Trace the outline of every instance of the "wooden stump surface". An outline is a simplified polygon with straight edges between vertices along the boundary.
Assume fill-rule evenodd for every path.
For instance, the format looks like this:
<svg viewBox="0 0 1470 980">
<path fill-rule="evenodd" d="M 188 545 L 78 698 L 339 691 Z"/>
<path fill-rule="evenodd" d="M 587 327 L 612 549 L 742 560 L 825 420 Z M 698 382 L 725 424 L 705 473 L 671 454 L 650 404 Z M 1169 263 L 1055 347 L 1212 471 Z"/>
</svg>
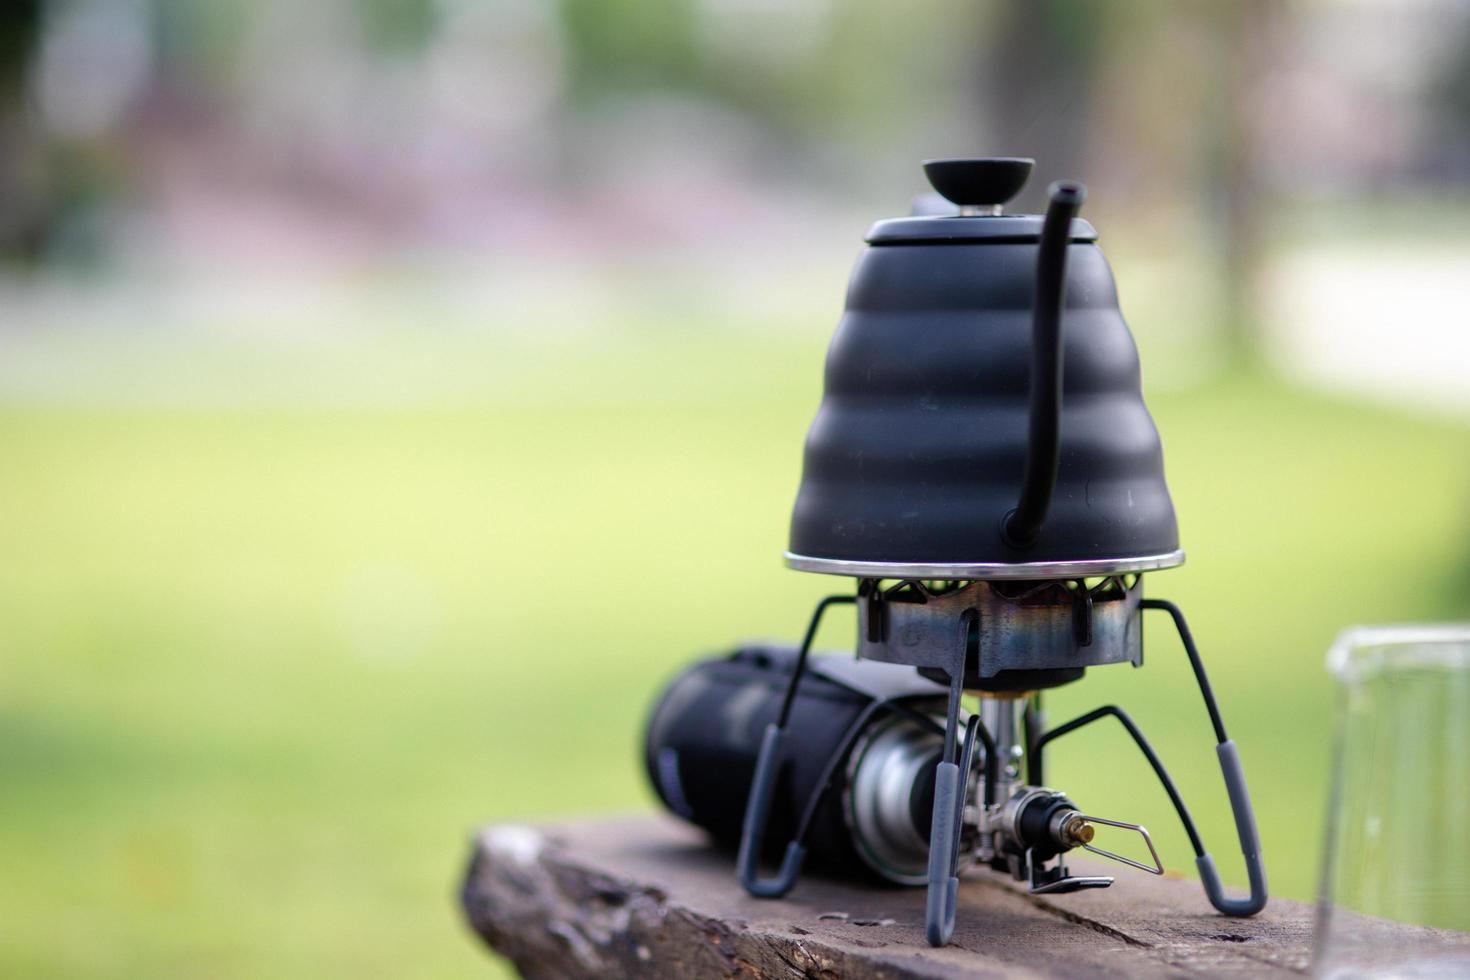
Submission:
<svg viewBox="0 0 1470 980">
<path fill-rule="evenodd" d="M 477 834 L 463 890 L 463 905 L 471 925 L 489 945 L 531 978 L 728 977 L 978 978 L 983 977 L 1281 977 L 1306 974 L 1313 912 L 1309 905 L 1273 898 L 1264 913 L 1251 919 L 1228 919 L 1212 910 L 1196 880 L 1153 877 L 1103 862 L 1070 861 L 1076 871 L 1117 875 L 1113 888 L 1053 896 L 1030 896 L 1021 884 L 989 870 L 972 870 L 963 878 L 955 939 L 946 949 L 932 949 L 924 941 L 924 889 L 887 888 L 806 875 L 784 900 L 750 898 L 736 882 L 731 856 L 711 848 L 700 831 L 661 815 L 582 820 L 548 825 L 497 825 Z"/>
</svg>

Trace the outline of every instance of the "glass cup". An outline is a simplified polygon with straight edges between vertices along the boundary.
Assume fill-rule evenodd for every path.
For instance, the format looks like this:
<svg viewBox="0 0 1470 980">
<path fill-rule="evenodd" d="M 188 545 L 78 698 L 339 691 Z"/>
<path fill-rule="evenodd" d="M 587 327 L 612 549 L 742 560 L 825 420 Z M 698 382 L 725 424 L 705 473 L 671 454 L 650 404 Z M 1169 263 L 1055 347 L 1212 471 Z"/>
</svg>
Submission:
<svg viewBox="0 0 1470 980">
<path fill-rule="evenodd" d="M 1314 973 L 1330 978 L 1415 978 L 1470 977 L 1470 625 L 1358 627 L 1341 633 L 1328 655 L 1328 665 L 1340 692 L 1325 856 L 1314 943 Z"/>
</svg>

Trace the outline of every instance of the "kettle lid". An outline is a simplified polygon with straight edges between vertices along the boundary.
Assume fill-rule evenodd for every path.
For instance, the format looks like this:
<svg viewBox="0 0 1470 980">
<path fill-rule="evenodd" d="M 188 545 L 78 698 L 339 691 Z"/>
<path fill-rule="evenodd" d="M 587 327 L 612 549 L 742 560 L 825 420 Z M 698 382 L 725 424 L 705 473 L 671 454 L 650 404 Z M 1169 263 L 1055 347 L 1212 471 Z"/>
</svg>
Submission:
<svg viewBox="0 0 1470 980">
<path fill-rule="evenodd" d="M 1026 243 L 1039 241 L 1043 220 L 1041 215 L 1003 214 L 1001 208 L 1023 188 L 1034 167 L 1032 158 L 989 157 L 934 159 L 923 161 L 925 174 L 934 190 L 958 207 L 958 213 L 897 218 L 878 221 L 868 232 L 865 240 L 871 244 L 898 244 L 908 242 L 943 243 Z M 1069 238 L 1075 242 L 1095 242 L 1098 234 L 1089 222 L 1081 218 L 1072 220 Z"/>
</svg>

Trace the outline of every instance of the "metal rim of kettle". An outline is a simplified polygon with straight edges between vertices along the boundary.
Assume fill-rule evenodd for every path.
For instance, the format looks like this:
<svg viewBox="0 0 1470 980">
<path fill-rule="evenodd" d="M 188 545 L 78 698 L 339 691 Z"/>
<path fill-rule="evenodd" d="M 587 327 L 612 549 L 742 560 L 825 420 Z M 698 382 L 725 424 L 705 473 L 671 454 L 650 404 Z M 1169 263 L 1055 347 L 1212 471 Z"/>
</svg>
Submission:
<svg viewBox="0 0 1470 980">
<path fill-rule="evenodd" d="M 1182 565 L 1185 559 L 1184 549 L 1162 554 L 1127 558 L 1068 561 L 1003 563 L 985 562 L 974 563 L 872 562 L 806 556 L 787 551 L 784 556 L 786 566 L 794 570 L 863 578 L 957 580 L 1014 580 L 1069 579 L 1161 570 Z"/>
</svg>

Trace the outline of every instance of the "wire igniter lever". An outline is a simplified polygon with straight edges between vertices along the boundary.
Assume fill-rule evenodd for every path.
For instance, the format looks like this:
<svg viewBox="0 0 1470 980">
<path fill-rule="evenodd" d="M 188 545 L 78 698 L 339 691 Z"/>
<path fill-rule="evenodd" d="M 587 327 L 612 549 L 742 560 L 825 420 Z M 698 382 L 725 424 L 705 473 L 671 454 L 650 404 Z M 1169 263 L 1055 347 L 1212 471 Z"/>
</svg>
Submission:
<svg viewBox="0 0 1470 980">
<path fill-rule="evenodd" d="M 1053 818 L 1054 822 L 1053 836 L 1064 845 L 1080 847 L 1090 852 L 1152 874 L 1163 875 L 1164 869 L 1150 834 L 1144 826 L 1085 814 L 1075 811 L 1064 811 Z M 1137 832 L 1145 842 L 1152 860 L 1152 866 L 1111 851 L 1095 846 L 1092 842 L 1095 835 L 1094 823 Z"/>
</svg>

